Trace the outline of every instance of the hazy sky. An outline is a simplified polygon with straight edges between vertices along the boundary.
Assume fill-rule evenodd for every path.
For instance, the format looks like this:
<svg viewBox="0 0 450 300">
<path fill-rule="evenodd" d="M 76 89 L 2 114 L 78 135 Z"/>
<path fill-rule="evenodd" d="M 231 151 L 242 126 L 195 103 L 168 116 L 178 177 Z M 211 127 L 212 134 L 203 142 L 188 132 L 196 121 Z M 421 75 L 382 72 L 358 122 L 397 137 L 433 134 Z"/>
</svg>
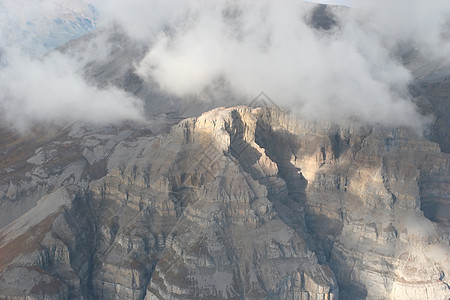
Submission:
<svg viewBox="0 0 450 300">
<path fill-rule="evenodd" d="M 345 8 L 335 9 L 338 26 L 327 31 L 314 29 L 309 22 L 314 5 L 300 0 L 215 0 L 95 0 L 91 1 L 24 0 L 20 3 L 34 3 L 33 18 L 47 15 L 57 7 L 92 4 L 98 9 L 102 26 L 107 26 L 111 20 L 121 25 L 132 38 L 147 45 L 149 49 L 143 61 L 136 65 L 136 73 L 145 80 L 155 81 L 168 93 L 187 98 L 194 97 L 220 78 L 238 94 L 249 99 L 263 91 L 279 104 L 292 110 L 305 118 L 337 121 L 358 118 L 370 123 L 406 124 L 416 126 L 423 122 L 406 89 L 412 78 L 410 72 L 402 65 L 399 56 L 403 49 L 413 49 L 430 60 L 448 58 L 450 51 L 449 36 L 450 4 L 449 0 L 402 0 L 352 1 L 349 9 Z M 99 89 L 89 84 L 83 79 L 81 66 L 71 59 L 54 53 L 41 59 L 32 58 L 16 45 L 7 45 L 2 41 L 2 58 L 3 66 L 0 70 L 0 110 L 4 116 L 3 121 L 18 128 L 25 128 L 34 122 L 47 121 L 60 123 L 70 120 L 101 121 L 105 122 L 142 117 L 142 102 L 115 88 Z M 4 10 L 11 14 L 22 14 L 11 5 Z M 14 1 L 2 1 L 0 5 L 6 5 Z"/>
</svg>

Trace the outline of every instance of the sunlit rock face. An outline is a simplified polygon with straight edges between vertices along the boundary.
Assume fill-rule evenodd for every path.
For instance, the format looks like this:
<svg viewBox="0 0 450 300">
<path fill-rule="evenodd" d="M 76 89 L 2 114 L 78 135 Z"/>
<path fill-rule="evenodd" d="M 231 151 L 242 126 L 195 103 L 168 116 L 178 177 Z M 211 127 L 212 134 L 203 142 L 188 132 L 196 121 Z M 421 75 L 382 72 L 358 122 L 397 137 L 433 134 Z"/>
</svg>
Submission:
<svg viewBox="0 0 450 300">
<path fill-rule="evenodd" d="M 62 130 L 35 134 L 29 139 L 2 132 L 1 161 L 0 298 L 29 299 L 216 299 L 448 299 L 449 234 L 450 156 L 440 151 L 440 146 L 427 140 L 407 128 L 368 127 L 357 124 L 333 125 L 321 123 L 306 123 L 276 108 L 217 108 L 198 117 L 180 121 L 162 118 L 142 124 L 131 123 L 119 126 L 95 127 L 77 124 Z"/>
</svg>

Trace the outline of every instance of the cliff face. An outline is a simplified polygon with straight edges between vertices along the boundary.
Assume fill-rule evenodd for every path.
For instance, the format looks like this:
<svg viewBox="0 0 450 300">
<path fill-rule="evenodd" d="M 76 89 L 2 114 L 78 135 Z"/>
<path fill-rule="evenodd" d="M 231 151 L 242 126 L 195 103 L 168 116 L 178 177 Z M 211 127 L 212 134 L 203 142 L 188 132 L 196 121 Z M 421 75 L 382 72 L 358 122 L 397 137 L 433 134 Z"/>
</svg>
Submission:
<svg viewBox="0 0 450 300">
<path fill-rule="evenodd" d="M 6 161 L 1 175 L 2 206 L 12 211 L 0 230 L 0 296 L 19 299 L 32 298 L 172 299 L 339 299 L 448 299 L 449 234 L 450 156 L 441 152 L 439 146 L 404 128 L 365 127 L 356 125 L 338 126 L 303 123 L 276 109 L 237 107 L 215 109 L 199 117 L 183 120 L 168 131 L 161 129 L 166 122 L 113 128 L 93 128 L 74 127 L 66 132 L 59 132 L 29 144 L 12 138 L 1 149 L 5 155 L 18 147 L 37 145 L 34 153 Z"/>
</svg>

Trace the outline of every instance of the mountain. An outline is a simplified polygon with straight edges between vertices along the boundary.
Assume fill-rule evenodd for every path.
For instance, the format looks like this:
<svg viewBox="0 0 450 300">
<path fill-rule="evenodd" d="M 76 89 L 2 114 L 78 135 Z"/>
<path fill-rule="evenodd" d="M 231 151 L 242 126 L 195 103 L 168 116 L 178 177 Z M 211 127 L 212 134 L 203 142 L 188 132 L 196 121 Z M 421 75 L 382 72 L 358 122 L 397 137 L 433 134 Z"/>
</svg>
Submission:
<svg viewBox="0 0 450 300">
<path fill-rule="evenodd" d="M 83 62 L 86 80 L 101 88 L 114 85 L 145 101 L 146 121 L 99 125 L 76 122 L 66 126 L 39 124 L 23 135 L 0 126 L 0 299 L 449 299 L 450 227 L 449 66 L 440 61 L 430 63 L 413 50 L 404 52 L 401 59 L 415 78 L 409 90 L 422 113 L 433 116 L 432 126 L 424 136 L 409 127 L 364 124 L 354 120 L 335 124 L 302 120 L 276 106 L 267 94 L 262 93 L 247 105 L 222 84 L 199 96 L 217 102 L 188 101 L 165 93 L 154 83 L 144 81 L 134 73 L 134 64 L 142 59 L 149 47 L 131 39 L 117 25 L 111 29 L 98 29 L 56 49 Z M 325 6 L 318 6 L 311 22 L 317 29 L 326 30 L 336 25 Z M 94 56 L 90 51 L 98 40 L 102 40 L 102 55 Z M 217 107 L 226 100 L 230 107 Z"/>
<path fill-rule="evenodd" d="M 43 54 L 47 51 L 52 50 L 95 29 L 99 16 L 97 9 L 88 1 L 84 0 L 77 0 L 69 1 L 61 0 L 39 3 L 40 2 L 4 0 L 0 2 L 0 24 L 2 27 L 0 33 L 0 38 L 5 46 L 17 45 L 22 47 L 26 51 L 38 56 Z"/>
<path fill-rule="evenodd" d="M 276 108 L 239 107 L 215 109 L 200 116 L 178 122 L 162 118 L 149 123 L 95 128 L 78 123 L 61 130 L 36 132 L 27 139 L 2 132 L 1 215 L 0 244 L 1 262 L 0 285 L 1 297 L 61 299 L 101 298 L 116 299 L 211 299 L 262 299 L 366 299 L 406 299 L 446 299 L 449 295 L 448 281 L 449 205 L 450 156 L 440 151 L 439 146 L 404 128 L 345 126 L 303 123 Z"/>
<path fill-rule="evenodd" d="M 428 62 L 415 51 L 410 51 L 405 54 L 403 59 L 405 64 L 412 72 L 415 79 L 413 83 L 410 87 L 410 91 L 414 98 L 416 103 L 423 113 L 433 116 L 433 124 L 429 133 L 429 138 L 440 145 L 442 151 L 446 153 L 450 153 L 450 103 L 449 99 L 450 85 L 450 64 L 439 61 Z"/>
</svg>

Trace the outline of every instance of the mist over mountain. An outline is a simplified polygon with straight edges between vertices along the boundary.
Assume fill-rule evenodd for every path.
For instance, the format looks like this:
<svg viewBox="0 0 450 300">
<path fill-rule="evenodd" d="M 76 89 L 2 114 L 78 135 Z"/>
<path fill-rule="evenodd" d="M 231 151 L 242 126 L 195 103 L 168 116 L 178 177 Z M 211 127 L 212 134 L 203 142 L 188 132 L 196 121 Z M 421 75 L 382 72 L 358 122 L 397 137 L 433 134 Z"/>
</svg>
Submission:
<svg viewBox="0 0 450 300">
<path fill-rule="evenodd" d="M 445 0 L 346 1 L 154 0 L 42 0 L 0 1 L 0 299 L 420 299 L 450 299 L 450 243 L 450 4 Z"/>
<path fill-rule="evenodd" d="M 330 27 L 317 27 L 310 21 L 316 10 L 326 7 L 300 1 L 281 2 L 261 1 L 257 4 L 247 1 L 221 1 L 212 3 L 201 1 L 148 1 L 136 0 L 125 3 L 121 1 L 64 2 L 48 1 L 50 7 L 65 7 L 65 11 L 76 12 L 94 11 L 105 30 L 118 29 L 138 48 L 144 51 L 145 55 L 132 58 L 133 64 L 130 71 L 154 91 L 154 86 L 171 98 L 200 99 L 204 102 L 213 101 L 226 105 L 229 98 L 238 98 L 236 102 L 247 103 L 262 91 L 274 98 L 277 105 L 293 111 L 303 118 L 338 122 L 357 118 L 365 122 L 415 126 L 420 132 L 433 118 L 421 115 L 408 90 L 415 75 L 403 64 L 402 57 L 413 50 L 427 63 L 439 66 L 448 64 L 449 41 L 448 32 L 449 8 L 445 1 L 436 0 L 434 5 L 425 5 L 420 1 L 397 1 L 393 3 L 354 1 L 349 8 L 345 6 L 327 6 L 326 11 L 334 21 Z M 49 72 L 49 77 L 60 77 L 53 58 L 68 60 L 62 65 L 79 81 L 85 80 L 83 70 L 87 61 L 97 61 L 109 56 L 113 51 L 111 41 L 98 39 L 74 56 L 51 54 L 30 64 L 29 76 L 16 86 L 31 85 L 27 80 L 38 83 L 46 78 L 39 73 Z M 8 83 L 9 73 L 23 72 L 21 64 L 30 55 L 14 46 L 3 49 L 3 61 L 11 61 L 2 71 L 3 90 L 12 90 L 8 94 L 17 94 L 13 83 Z M 9 123 L 22 129 L 24 120 L 34 119 L 58 122 L 37 109 L 23 116 L 10 112 L 20 124 Z M 16 102 L 23 104 L 16 110 L 23 111 L 38 106 L 31 95 L 23 95 Z M 41 97 L 56 105 L 63 98 L 52 92 Z M 71 79 L 67 78 L 51 85 L 64 90 Z M 13 98 L 3 92 L 1 105 L 6 112 L 11 106 L 4 100 Z M 96 119 L 75 113 L 72 119 L 81 118 L 89 120 Z M 127 106 L 132 107 L 139 101 L 123 100 Z M 145 103 L 149 99 L 143 100 L 148 114 L 153 109 Z M 112 111 L 111 119 L 121 116 Z M 62 26 L 55 34 L 66 31 Z M 65 22 L 71 22 L 71 14 Z"/>
</svg>

